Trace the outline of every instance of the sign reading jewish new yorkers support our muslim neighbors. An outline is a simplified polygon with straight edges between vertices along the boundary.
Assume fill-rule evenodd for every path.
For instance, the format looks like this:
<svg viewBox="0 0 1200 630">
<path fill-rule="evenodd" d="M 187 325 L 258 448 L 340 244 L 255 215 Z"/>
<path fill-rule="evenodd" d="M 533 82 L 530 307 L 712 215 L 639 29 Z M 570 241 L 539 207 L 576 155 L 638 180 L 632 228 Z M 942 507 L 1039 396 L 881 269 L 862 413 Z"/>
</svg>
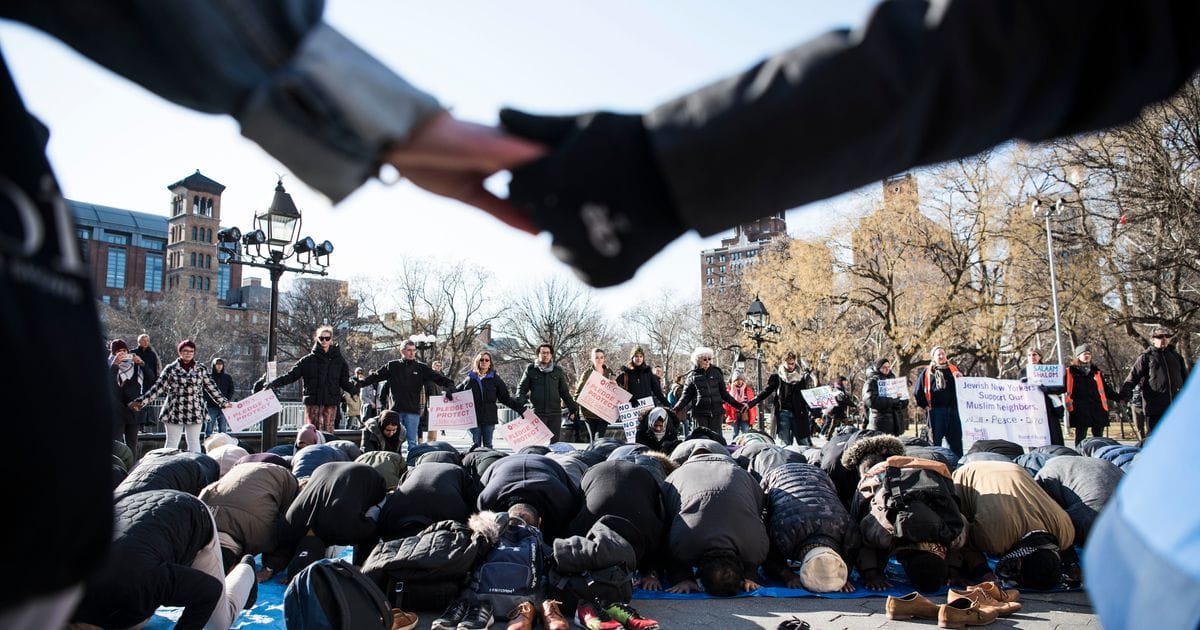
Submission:
<svg viewBox="0 0 1200 630">
<path fill-rule="evenodd" d="M 1002 439 L 1017 443 L 1027 448 L 1042 446 L 1050 443 L 1049 430 L 1043 394 L 1038 387 L 1013 380 L 1005 380 L 977 377 L 958 377 L 955 381 L 960 417 L 963 429 L 963 446 L 965 453 L 975 441 L 986 439 Z"/>
<path fill-rule="evenodd" d="M 623 389 L 613 380 L 605 378 L 593 370 L 586 382 L 576 402 L 610 424 L 618 421 L 618 405 L 628 402 L 633 395 Z"/>
<path fill-rule="evenodd" d="M 472 391 L 468 390 L 454 393 L 450 402 L 445 401 L 444 396 L 432 396 L 429 400 L 429 416 L 428 421 L 430 430 L 465 430 L 478 427 Z"/>
</svg>

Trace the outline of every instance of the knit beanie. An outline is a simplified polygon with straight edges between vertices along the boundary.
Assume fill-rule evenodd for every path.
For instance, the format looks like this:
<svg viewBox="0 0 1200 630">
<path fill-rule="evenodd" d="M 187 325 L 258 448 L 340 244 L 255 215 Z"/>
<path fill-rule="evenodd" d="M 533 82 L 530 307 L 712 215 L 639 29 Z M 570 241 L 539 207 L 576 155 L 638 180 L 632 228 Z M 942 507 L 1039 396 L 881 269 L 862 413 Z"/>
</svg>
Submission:
<svg viewBox="0 0 1200 630">
<path fill-rule="evenodd" d="M 110 342 L 110 348 L 109 346 L 110 353 L 114 355 L 122 351 L 127 351 L 128 349 L 127 343 L 122 339 L 115 339 Z"/>
</svg>

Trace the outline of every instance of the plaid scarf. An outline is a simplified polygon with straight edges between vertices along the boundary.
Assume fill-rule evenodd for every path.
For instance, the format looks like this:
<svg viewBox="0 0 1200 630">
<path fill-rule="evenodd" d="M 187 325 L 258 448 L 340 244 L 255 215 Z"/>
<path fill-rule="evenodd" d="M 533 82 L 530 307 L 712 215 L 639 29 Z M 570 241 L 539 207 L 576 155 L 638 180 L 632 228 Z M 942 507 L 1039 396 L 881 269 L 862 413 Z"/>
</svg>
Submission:
<svg viewBox="0 0 1200 630">
<path fill-rule="evenodd" d="M 1001 557 L 997 563 L 995 574 L 1006 582 L 1014 582 L 1019 578 L 1021 565 L 1020 560 L 1040 550 L 1047 549 L 1059 554 L 1059 545 L 1055 536 L 1044 530 L 1035 530 L 1028 533 L 1015 543 L 1008 553 Z"/>
</svg>

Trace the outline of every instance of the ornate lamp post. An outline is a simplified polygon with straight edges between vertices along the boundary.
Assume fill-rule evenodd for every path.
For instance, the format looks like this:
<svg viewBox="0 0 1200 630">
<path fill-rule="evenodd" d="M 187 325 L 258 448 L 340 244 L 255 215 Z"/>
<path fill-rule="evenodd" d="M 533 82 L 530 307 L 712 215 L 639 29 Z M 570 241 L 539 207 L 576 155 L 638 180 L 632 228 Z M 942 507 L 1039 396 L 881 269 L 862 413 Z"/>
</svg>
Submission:
<svg viewBox="0 0 1200 630">
<path fill-rule="evenodd" d="M 326 276 L 333 245 L 327 240 L 319 244 L 311 237 L 299 238 L 302 216 L 279 179 L 270 207 L 253 217 L 253 230 L 243 235 L 237 227 L 221 229 L 218 233 L 220 255 L 227 263 L 269 270 L 271 285 L 271 293 L 268 330 L 268 362 L 276 361 L 276 333 L 278 310 L 279 280 L 285 271 Z M 278 414 L 264 420 L 262 431 L 262 447 L 264 451 L 274 446 L 278 427 Z"/>
<path fill-rule="evenodd" d="M 781 328 L 777 325 L 770 323 L 770 314 L 757 296 L 747 309 L 746 319 L 741 322 L 741 326 L 749 339 L 755 343 L 755 354 L 757 366 L 757 387 L 756 392 L 762 390 L 762 365 L 763 359 L 762 344 L 775 342 L 773 336 L 781 333 Z M 764 415 L 760 413 L 758 417 L 758 429 L 762 432 L 764 425 Z"/>
<path fill-rule="evenodd" d="M 415 334 L 410 337 L 410 341 L 414 343 L 415 347 L 419 354 L 421 362 L 427 363 L 427 352 L 435 348 L 437 337 L 430 334 Z"/>
</svg>

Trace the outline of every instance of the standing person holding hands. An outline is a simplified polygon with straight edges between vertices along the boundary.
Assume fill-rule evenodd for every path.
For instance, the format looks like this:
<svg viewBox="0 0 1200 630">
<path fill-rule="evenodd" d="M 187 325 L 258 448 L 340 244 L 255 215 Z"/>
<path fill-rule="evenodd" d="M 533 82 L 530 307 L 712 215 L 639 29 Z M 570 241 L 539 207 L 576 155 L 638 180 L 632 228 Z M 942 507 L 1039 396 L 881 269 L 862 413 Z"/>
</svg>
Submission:
<svg viewBox="0 0 1200 630">
<path fill-rule="evenodd" d="M 586 407 L 581 406 L 578 413 L 579 419 L 573 423 L 574 441 L 579 442 L 590 442 L 595 439 L 604 436 L 609 424 Z M 600 348 L 592 348 L 590 355 L 592 368 L 581 370 L 574 393 L 576 399 L 578 399 L 592 373 L 597 373 L 606 379 L 613 379 L 614 373 L 606 364 L 606 352 Z"/>
<path fill-rule="evenodd" d="M 1116 401 L 1121 400 L 1120 393 L 1114 390 L 1104 378 L 1099 368 L 1092 363 L 1092 353 L 1087 343 L 1074 347 L 1075 356 L 1065 375 L 1065 398 L 1069 425 L 1075 429 L 1075 445 L 1078 449 L 1090 428 L 1092 436 L 1099 437 L 1109 422 L 1109 399 Z"/>
<path fill-rule="evenodd" d="M 428 365 L 416 359 L 416 343 L 408 339 L 401 347 L 402 358 L 390 361 L 371 373 L 364 379 L 357 381 L 359 387 L 371 386 L 381 381 L 386 381 L 386 393 L 391 402 L 391 409 L 399 414 L 406 433 L 406 442 L 410 450 L 417 445 L 423 394 L 427 384 L 434 383 L 448 390 L 454 389 L 454 383 L 445 376 L 435 371 Z"/>
<path fill-rule="evenodd" d="M 349 367 L 337 344 L 333 344 L 333 328 L 328 326 L 321 326 L 315 332 L 312 350 L 293 365 L 291 369 L 266 385 L 267 389 L 275 389 L 303 379 L 303 402 L 305 406 L 305 422 L 316 426 L 320 431 L 331 433 L 335 432 L 335 419 L 342 392 L 357 393 L 358 387 L 349 377 Z"/>
<path fill-rule="evenodd" d="M 145 383 L 142 361 L 137 355 L 129 352 L 126 342 L 121 339 L 115 339 L 110 344 L 109 367 L 115 388 L 115 394 L 118 405 L 115 424 L 113 428 L 113 440 L 123 440 L 133 453 L 137 458 L 137 442 L 139 427 L 138 415 L 128 405 L 142 394 Z"/>
<path fill-rule="evenodd" d="M 196 349 L 195 343 L 190 340 L 182 340 L 177 347 L 178 359 L 167 366 L 153 386 L 141 396 L 129 403 L 129 408 L 136 412 L 161 394 L 166 394 L 166 402 L 160 418 L 164 424 L 166 433 L 165 448 L 177 448 L 182 434 L 186 433 L 187 451 L 201 453 L 200 433 L 207 416 L 205 405 L 204 393 L 208 394 L 223 408 L 232 408 L 232 404 L 221 392 L 210 377 L 205 367 L 194 360 Z"/>
<path fill-rule="evenodd" d="M 711 348 L 701 346 L 696 348 L 691 355 L 694 368 L 686 375 L 683 395 L 670 410 L 677 416 L 687 410 L 689 405 L 694 404 L 691 410 L 691 417 L 697 427 L 703 427 L 721 436 L 725 402 L 739 411 L 749 408 L 747 404 L 737 400 L 729 394 L 721 369 L 711 364 L 714 354 Z"/>
<path fill-rule="evenodd" d="M 934 446 L 941 446 L 944 439 L 948 444 L 950 449 L 960 458 L 963 454 L 961 420 L 959 416 L 955 379 L 961 376 L 959 369 L 948 361 L 946 350 L 941 346 L 935 346 L 930 352 L 931 362 L 918 373 L 913 394 L 913 398 L 919 407 L 927 409 L 931 433 L 931 441 Z"/>
<path fill-rule="evenodd" d="M 572 422 L 579 408 L 570 393 L 566 377 L 561 368 L 553 361 L 553 347 L 548 343 L 543 343 L 537 347 L 537 360 L 528 365 L 518 387 L 517 397 L 530 403 L 538 417 L 553 434 L 552 443 L 559 441 L 562 422 L 562 409 L 565 404 L 569 412 L 568 420 Z"/>
<path fill-rule="evenodd" d="M 523 402 L 512 397 L 506 384 L 495 371 L 491 354 L 484 351 L 476 355 L 466 379 L 456 387 L 455 391 L 471 391 L 475 404 L 477 427 L 470 430 L 474 446 L 493 447 L 493 436 L 495 427 L 498 423 L 497 402 L 502 403 L 518 413 L 522 412 L 524 408 Z"/>
</svg>

